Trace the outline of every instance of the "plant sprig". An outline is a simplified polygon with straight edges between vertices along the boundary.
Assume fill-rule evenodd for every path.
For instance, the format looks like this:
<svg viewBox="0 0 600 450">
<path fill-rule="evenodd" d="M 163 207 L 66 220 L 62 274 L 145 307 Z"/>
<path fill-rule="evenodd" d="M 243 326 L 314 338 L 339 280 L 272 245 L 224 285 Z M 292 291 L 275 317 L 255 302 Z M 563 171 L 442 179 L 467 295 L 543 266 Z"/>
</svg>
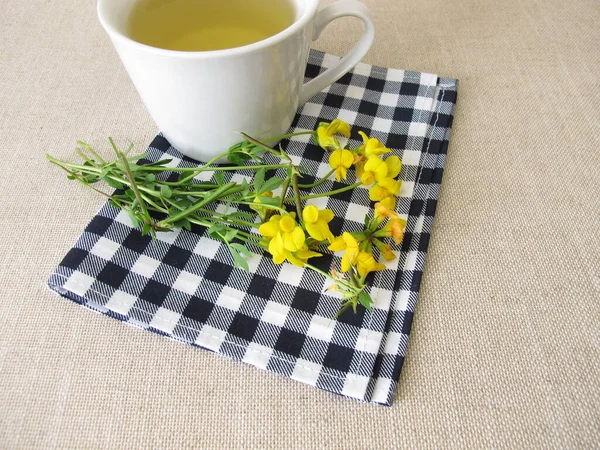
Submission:
<svg viewBox="0 0 600 450">
<path fill-rule="evenodd" d="M 335 283 L 327 290 L 341 293 L 340 315 L 350 307 L 355 313 L 359 304 L 370 310 L 373 301 L 368 293 L 367 274 L 384 268 L 376 260 L 374 250 L 387 259 L 391 254 L 391 246 L 382 240 L 392 236 L 397 245 L 403 229 L 396 215 L 383 205 L 391 206 L 391 196 L 399 192 L 398 181 L 384 178 L 389 174 L 397 176 L 399 160 L 379 160 L 377 155 L 390 151 L 375 139 L 369 139 L 363 134 L 364 144 L 352 150 L 347 146 L 342 148 L 334 134 L 349 136 L 350 127 L 337 119 L 330 124 L 322 123 L 317 130 L 277 136 L 261 141 L 242 133 L 244 140 L 206 163 L 195 167 L 170 167 L 171 159 L 149 162 L 146 154 L 130 156 L 132 145 L 125 151 L 120 151 L 113 139 L 108 138 L 116 159 L 105 159 L 88 144 L 77 140 L 76 153 L 81 157 L 82 163 L 71 163 L 46 155 L 49 161 L 66 172 L 68 177 L 107 197 L 112 205 L 127 212 L 134 227 L 141 227 L 141 234 L 155 234 L 179 228 L 190 230 L 194 225 L 205 227 L 209 236 L 224 243 L 230 251 L 234 266 L 249 271 L 247 259 L 252 256 L 248 245 L 270 252 L 277 265 L 286 261 L 319 273 Z M 330 209 L 319 210 L 306 202 L 316 198 L 334 195 L 371 184 L 374 180 L 378 181 L 370 190 L 370 197 L 383 196 L 381 202 L 376 204 L 375 217 L 366 216 L 364 232 L 345 233 L 334 239 L 328 225 L 334 216 Z M 323 177 L 306 184 L 299 183 L 303 173 L 311 173 L 304 167 L 295 165 L 281 145 L 274 149 L 266 143 L 310 134 L 322 148 L 332 152 L 329 159 L 332 170 Z M 343 275 L 332 266 L 330 274 L 308 263 L 308 259 L 320 256 L 325 251 L 346 251 L 340 265 Z M 346 179 L 347 169 L 354 164 L 358 178 L 355 183 L 320 193 L 301 193 L 326 183 L 334 173 L 337 180 Z M 233 181 L 229 175 L 239 170 L 253 173 L 251 180 Z M 101 182 L 116 190 L 111 195 L 95 185 Z M 218 165 L 217 161 L 226 157 L 230 165 Z M 210 180 L 197 178 L 207 172 L 211 173 Z M 267 164 L 265 155 L 279 161 Z M 371 162 L 378 172 L 368 172 Z M 283 176 L 271 176 L 277 169 Z"/>
</svg>

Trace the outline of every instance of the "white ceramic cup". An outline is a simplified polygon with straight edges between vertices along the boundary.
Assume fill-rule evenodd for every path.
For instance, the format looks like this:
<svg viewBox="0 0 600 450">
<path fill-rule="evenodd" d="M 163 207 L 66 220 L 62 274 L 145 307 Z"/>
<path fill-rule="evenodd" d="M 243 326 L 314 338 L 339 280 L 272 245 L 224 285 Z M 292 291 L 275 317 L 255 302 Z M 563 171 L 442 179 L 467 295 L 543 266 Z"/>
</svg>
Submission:
<svg viewBox="0 0 600 450">
<path fill-rule="evenodd" d="M 285 30 L 264 40 L 245 46 L 223 50 L 194 52 L 166 50 L 139 43 L 128 37 L 128 17 L 136 0 L 98 0 L 98 15 L 101 23 L 109 35 L 141 98 L 158 127 L 173 146 L 186 155 L 197 160 L 206 161 L 224 152 L 232 145 L 242 140 L 239 133 L 243 131 L 256 138 L 274 137 L 286 133 L 292 122 L 298 106 L 351 70 L 365 55 L 374 41 L 374 28 L 368 9 L 358 0 L 340 0 L 327 6 L 318 12 L 318 0 L 289 0 L 294 6 L 296 13 L 295 22 Z M 307 83 L 303 83 L 310 45 L 331 21 L 344 16 L 356 16 L 365 23 L 363 34 L 352 50 L 334 66 Z"/>
</svg>

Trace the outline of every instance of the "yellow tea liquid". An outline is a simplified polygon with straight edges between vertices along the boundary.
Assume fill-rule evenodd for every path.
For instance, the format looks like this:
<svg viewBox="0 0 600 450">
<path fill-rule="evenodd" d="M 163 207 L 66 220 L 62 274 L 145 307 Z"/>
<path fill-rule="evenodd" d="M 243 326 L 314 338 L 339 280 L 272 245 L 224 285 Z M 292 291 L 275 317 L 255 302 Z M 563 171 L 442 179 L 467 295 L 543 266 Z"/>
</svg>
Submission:
<svg viewBox="0 0 600 450">
<path fill-rule="evenodd" d="M 141 43 L 160 48 L 183 51 L 203 51 L 227 49 L 246 45 L 263 40 L 284 30 L 295 21 L 295 9 L 288 0 L 140 0 L 135 4 L 128 21 L 128 36 Z"/>
</svg>

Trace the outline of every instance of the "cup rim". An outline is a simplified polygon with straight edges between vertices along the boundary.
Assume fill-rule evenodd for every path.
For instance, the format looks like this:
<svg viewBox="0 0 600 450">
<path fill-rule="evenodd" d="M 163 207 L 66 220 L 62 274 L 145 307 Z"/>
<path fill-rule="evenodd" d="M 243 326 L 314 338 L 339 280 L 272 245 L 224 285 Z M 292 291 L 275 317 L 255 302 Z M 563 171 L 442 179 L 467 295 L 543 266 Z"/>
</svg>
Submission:
<svg viewBox="0 0 600 450">
<path fill-rule="evenodd" d="M 227 49 L 204 51 L 186 51 L 165 49 L 144 44 L 134 40 L 122 33 L 105 17 L 103 9 L 106 0 L 99 0 L 97 4 L 97 14 L 101 24 L 111 38 L 116 39 L 129 45 L 157 54 L 165 56 L 173 56 L 183 58 L 199 59 L 218 58 L 233 56 L 250 53 L 263 49 L 283 40 L 305 26 L 314 15 L 318 7 L 318 0 L 300 0 L 300 2 L 306 2 L 307 6 L 302 15 L 293 23 L 285 29 L 274 35 L 260 41 L 243 46 Z"/>
</svg>

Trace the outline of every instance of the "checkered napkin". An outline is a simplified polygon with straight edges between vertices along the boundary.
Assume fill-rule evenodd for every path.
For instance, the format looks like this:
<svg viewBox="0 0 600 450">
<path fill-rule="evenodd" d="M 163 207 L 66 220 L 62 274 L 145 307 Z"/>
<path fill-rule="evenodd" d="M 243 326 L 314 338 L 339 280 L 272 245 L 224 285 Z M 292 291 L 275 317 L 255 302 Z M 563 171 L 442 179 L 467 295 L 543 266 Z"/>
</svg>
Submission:
<svg viewBox="0 0 600 450">
<path fill-rule="evenodd" d="M 296 116 L 291 132 L 314 130 L 320 122 L 339 118 L 353 125 L 352 146 L 360 145 L 359 129 L 382 141 L 402 159 L 402 189 L 396 212 L 408 221 L 405 236 L 396 260 L 386 264 L 386 270 L 372 274 L 371 295 L 374 301 L 373 311 L 346 312 L 337 320 L 333 319 L 341 302 L 324 291 L 331 282 L 313 271 L 287 264 L 275 265 L 268 254 L 254 254 L 249 260 L 250 272 L 234 268 L 227 246 L 210 238 L 202 227 L 159 234 L 154 242 L 133 227 L 127 214 L 106 204 L 92 220 L 49 280 L 49 287 L 66 298 L 130 324 L 224 355 L 329 391 L 365 401 L 390 405 L 403 363 L 438 197 L 456 97 L 457 81 L 428 74 L 358 64 L 355 70 L 305 104 Z M 333 233 L 361 230 L 365 214 L 373 213 L 366 188 L 359 188 L 333 196 L 309 201 L 319 208 L 331 208 L 337 217 L 330 224 Z M 321 176 L 329 172 L 328 155 L 304 135 L 282 143 L 294 162 Z M 150 145 L 148 160 L 172 159 L 171 166 L 190 167 L 195 163 L 181 155 L 159 134 Z M 313 50 L 308 61 L 307 78 L 313 78 L 339 59 Z M 340 263 L 338 256 L 328 254 L 310 261 L 325 271 Z M 354 182 L 352 170 L 346 183 L 330 180 L 313 189 L 312 193 L 330 191 Z M 252 171 L 232 173 L 226 181 L 250 179 Z M 303 184 L 314 180 L 305 175 Z"/>
</svg>

